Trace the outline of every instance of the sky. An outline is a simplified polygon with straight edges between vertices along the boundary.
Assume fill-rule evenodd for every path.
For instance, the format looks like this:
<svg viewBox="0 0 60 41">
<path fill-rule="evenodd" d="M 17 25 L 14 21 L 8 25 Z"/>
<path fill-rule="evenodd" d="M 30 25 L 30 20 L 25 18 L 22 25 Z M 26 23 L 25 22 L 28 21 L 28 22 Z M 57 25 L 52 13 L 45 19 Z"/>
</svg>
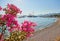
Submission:
<svg viewBox="0 0 60 41">
<path fill-rule="evenodd" d="M 22 14 L 25 15 L 30 15 L 28 14 L 36 15 L 40 15 L 41 13 L 41 15 L 45 14 L 54 13 L 60 13 L 60 0 L 0 0 L 0 6 L 4 7 L 2 8 L 6 7 L 7 3 L 14 4 L 15 5 L 22 10 Z"/>
</svg>

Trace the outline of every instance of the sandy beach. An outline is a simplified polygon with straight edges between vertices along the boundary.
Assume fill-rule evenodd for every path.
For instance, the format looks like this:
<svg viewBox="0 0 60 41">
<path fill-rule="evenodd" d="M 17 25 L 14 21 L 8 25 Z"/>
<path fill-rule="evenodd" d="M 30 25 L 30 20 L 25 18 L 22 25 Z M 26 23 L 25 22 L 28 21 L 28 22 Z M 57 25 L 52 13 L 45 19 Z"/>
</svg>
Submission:
<svg viewBox="0 0 60 41">
<path fill-rule="evenodd" d="M 57 21 L 50 26 L 46 28 L 35 32 L 34 34 L 35 35 L 30 38 L 26 40 L 28 41 L 55 41 L 56 37 L 59 37 L 60 35 L 60 18 L 57 18 Z"/>
</svg>

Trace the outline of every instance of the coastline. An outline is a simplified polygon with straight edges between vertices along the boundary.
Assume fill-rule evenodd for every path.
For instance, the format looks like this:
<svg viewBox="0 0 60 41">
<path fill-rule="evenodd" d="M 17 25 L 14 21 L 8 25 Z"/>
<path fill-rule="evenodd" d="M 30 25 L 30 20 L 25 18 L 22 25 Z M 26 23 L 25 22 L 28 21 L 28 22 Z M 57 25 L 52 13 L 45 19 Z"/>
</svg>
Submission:
<svg viewBox="0 0 60 41">
<path fill-rule="evenodd" d="M 60 18 L 57 18 L 57 21 L 50 26 L 45 28 L 41 30 L 36 31 L 34 34 L 35 35 L 30 38 L 26 40 L 28 41 L 55 41 L 56 37 L 59 36 L 60 36 L 60 31 L 59 33 L 60 29 Z"/>
</svg>

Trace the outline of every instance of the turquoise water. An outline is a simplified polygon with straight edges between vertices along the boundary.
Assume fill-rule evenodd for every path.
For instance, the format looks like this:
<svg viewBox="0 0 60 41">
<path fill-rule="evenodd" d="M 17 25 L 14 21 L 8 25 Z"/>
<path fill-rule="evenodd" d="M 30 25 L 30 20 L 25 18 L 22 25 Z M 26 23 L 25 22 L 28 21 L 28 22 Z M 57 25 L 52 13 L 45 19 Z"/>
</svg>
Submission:
<svg viewBox="0 0 60 41">
<path fill-rule="evenodd" d="M 25 22 L 23 21 L 26 20 L 31 21 L 36 23 L 37 25 L 35 28 L 36 30 L 45 28 L 55 22 L 56 22 L 57 19 L 55 18 L 47 18 L 37 17 L 33 18 L 35 17 L 27 17 L 23 18 L 18 18 L 16 19 L 20 22 L 19 23 Z"/>
</svg>

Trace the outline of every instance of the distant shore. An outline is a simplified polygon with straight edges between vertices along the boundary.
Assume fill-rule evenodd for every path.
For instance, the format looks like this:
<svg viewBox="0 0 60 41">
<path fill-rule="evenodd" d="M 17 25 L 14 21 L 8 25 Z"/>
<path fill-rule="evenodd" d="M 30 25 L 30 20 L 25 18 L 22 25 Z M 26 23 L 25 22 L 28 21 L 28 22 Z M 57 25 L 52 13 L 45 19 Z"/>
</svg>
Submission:
<svg viewBox="0 0 60 41">
<path fill-rule="evenodd" d="M 36 31 L 34 34 L 35 35 L 30 38 L 26 40 L 28 41 L 55 41 L 56 37 L 60 36 L 60 18 L 57 18 L 57 21 L 50 26 L 44 29 Z"/>
</svg>

